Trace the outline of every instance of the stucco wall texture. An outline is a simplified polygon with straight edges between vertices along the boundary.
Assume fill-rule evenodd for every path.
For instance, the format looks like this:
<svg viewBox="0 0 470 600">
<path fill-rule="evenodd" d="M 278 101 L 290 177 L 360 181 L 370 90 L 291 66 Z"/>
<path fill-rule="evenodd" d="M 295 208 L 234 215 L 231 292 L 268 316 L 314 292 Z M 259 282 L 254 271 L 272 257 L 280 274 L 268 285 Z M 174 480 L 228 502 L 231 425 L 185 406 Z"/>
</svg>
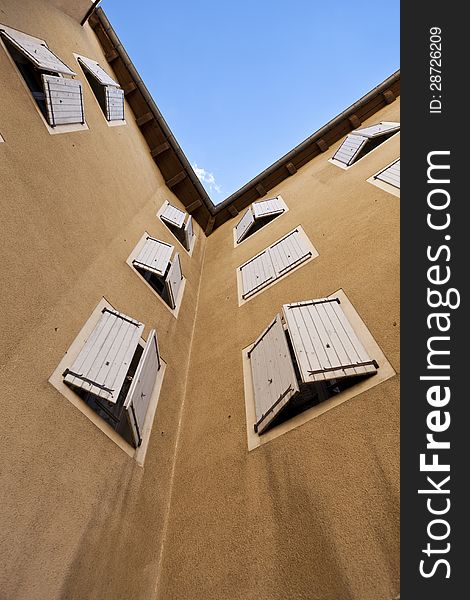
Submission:
<svg viewBox="0 0 470 600">
<path fill-rule="evenodd" d="M 2 417 L 0 421 L 0 599 L 108 599 L 151 598 L 154 590 L 168 501 L 177 430 L 184 394 L 201 268 L 206 239 L 196 225 L 197 242 L 191 259 L 155 214 L 166 198 L 178 207 L 182 205 L 165 185 L 130 111 L 126 106 L 127 126 L 109 128 L 72 52 L 98 59 L 110 72 L 93 31 L 43 1 L 0 2 L 0 22 L 45 39 L 53 50 L 76 71 L 83 84 L 88 131 L 50 135 L 2 46 L 0 50 L 0 129 L 5 140 L 0 146 L 1 249 L 0 340 L 0 368 Z M 48 383 L 49 377 L 103 295 L 117 309 L 145 323 L 144 338 L 153 326 L 157 329 L 161 354 L 167 365 L 144 470 Z M 187 281 L 179 317 L 175 318 L 125 262 L 145 230 L 178 249 Z"/>
<path fill-rule="evenodd" d="M 191 259 L 155 215 L 165 199 L 180 207 L 178 199 L 167 189 L 127 106 L 127 126 L 109 128 L 73 56 L 73 52 L 98 59 L 112 74 L 92 31 L 44 0 L 0 1 L 0 22 L 46 39 L 53 50 L 76 71 L 83 83 L 88 130 L 50 136 L 5 50 L 0 46 L 0 130 L 6 142 L 0 145 L 1 255 L 0 383 L 2 391 L 0 467 L 0 600 L 93 600 L 391 600 L 398 592 L 398 483 L 399 412 L 398 375 L 249 453 L 247 446 L 241 350 L 256 338 L 284 303 L 326 296 L 342 287 L 398 374 L 399 368 L 399 199 L 365 181 L 399 155 L 399 136 L 395 136 L 347 171 L 328 162 L 339 143 L 268 193 L 282 195 L 290 210 L 234 249 L 232 230 L 239 218 L 223 224 L 207 239 L 196 225 L 197 242 Z M 143 469 L 47 382 L 49 377 L 103 295 L 117 309 L 146 323 L 145 338 L 152 327 L 157 328 L 161 353 L 167 367 Z M 235 268 L 300 224 L 319 252 L 318 257 L 238 308 Z M 144 231 L 177 247 L 187 281 L 180 314 L 176 320 L 125 262 Z M 366 123 L 399 120 L 399 101 L 394 102 Z"/>
</svg>

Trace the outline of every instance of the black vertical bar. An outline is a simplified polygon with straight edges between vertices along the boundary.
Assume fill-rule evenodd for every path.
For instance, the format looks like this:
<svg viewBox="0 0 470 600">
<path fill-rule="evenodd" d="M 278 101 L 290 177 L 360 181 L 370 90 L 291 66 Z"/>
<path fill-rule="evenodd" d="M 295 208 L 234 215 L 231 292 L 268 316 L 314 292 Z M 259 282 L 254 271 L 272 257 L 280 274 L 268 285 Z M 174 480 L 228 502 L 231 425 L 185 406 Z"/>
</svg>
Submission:
<svg viewBox="0 0 470 600">
<path fill-rule="evenodd" d="M 469 397 L 464 381 L 469 351 L 464 346 L 469 328 L 465 315 L 468 282 L 467 207 L 469 199 L 464 186 L 467 157 L 462 147 L 468 132 L 465 91 L 467 79 L 465 40 L 469 38 L 466 22 L 456 4 L 430 0 L 424 4 L 402 3 L 401 38 L 402 42 L 401 215 L 401 286 L 402 310 L 401 383 L 402 529 L 402 579 L 401 600 L 459 599 L 466 595 L 467 566 L 466 554 L 468 525 L 465 516 L 467 500 L 467 433 Z M 430 161 L 451 168 L 428 171 Z M 429 355 L 430 349 L 444 350 L 450 354 Z M 438 463 L 435 470 L 428 470 L 434 458 Z M 433 440 L 444 445 L 433 449 Z"/>
</svg>

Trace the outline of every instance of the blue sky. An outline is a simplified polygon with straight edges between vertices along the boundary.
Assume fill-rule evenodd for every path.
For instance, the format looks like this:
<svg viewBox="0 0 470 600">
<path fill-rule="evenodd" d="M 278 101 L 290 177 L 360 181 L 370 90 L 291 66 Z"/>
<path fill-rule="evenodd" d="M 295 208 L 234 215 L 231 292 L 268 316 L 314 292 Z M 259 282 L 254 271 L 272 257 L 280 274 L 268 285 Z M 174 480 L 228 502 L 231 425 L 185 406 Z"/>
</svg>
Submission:
<svg viewBox="0 0 470 600">
<path fill-rule="evenodd" d="M 399 68 L 399 1 L 380 2 L 367 0 L 348 1 L 282 0 L 239 0 L 232 2 L 210 0 L 169 2 L 154 0 L 104 0 L 101 4 L 182 148 L 201 179 L 214 203 L 220 202 Z"/>
</svg>

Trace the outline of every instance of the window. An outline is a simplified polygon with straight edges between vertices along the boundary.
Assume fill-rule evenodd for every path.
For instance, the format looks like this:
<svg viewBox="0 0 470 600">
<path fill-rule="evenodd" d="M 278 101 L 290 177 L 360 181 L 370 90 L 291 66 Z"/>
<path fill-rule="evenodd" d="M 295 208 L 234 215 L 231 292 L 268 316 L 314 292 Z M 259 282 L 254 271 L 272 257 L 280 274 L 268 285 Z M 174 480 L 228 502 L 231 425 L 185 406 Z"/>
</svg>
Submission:
<svg viewBox="0 0 470 600">
<path fill-rule="evenodd" d="M 339 164 L 344 167 L 351 166 L 386 140 L 400 130 L 400 123 L 390 122 L 381 122 L 371 126 L 356 130 L 352 133 L 348 135 L 331 159 L 335 164 Z"/>
<path fill-rule="evenodd" d="M 398 159 L 392 163 L 384 169 L 375 175 L 374 174 L 374 178 L 385 182 L 397 188 L 400 188 L 400 159 Z"/>
<path fill-rule="evenodd" d="M 400 157 L 367 180 L 369 182 L 394 195 L 399 197 L 400 193 Z"/>
<path fill-rule="evenodd" d="M 261 201 L 255 202 L 248 208 L 234 229 L 234 235 L 235 245 L 237 245 L 267 224 L 288 210 L 281 196 L 278 196 L 273 198 Z"/>
<path fill-rule="evenodd" d="M 174 246 L 156 239 L 145 233 L 129 258 L 127 262 L 144 280 L 148 285 L 172 311 L 175 316 L 178 314 L 182 299 L 185 281 L 182 271 L 179 253 L 174 251 Z"/>
<path fill-rule="evenodd" d="M 3 143 L 4 141 L 4 139 L 0 133 L 0 143 Z"/>
<path fill-rule="evenodd" d="M 112 79 L 96 61 L 82 56 L 77 55 L 77 59 L 82 67 L 85 76 L 98 102 L 105 117 L 108 122 L 119 121 L 124 121 L 124 92 L 118 83 Z"/>
<path fill-rule="evenodd" d="M 62 125 L 85 124 L 82 88 L 82 83 L 78 80 L 66 78 L 63 75 L 72 76 L 76 74 L 48 48 L 46 42 L 0 24 L 0 33 L 5 45 L 22 76 L 46 122 L 53 128 Z"/>
<path fill-rule="evenodd" d="M 330 297 L 286 304 L 255 342 L 243 350 L 243 357 L 248 437 L 250 449 L 295 427 L 394 375 L 394 371 L 348 300 L 343 291 L 339 291 Z"/>
<path fill-rule="evenodd" d="M 270 284 L 276 281 L 303 263 L 318 256 L 318 253 L 309 240 L 301 227 L 297 228 L 245 263 L 237 269 L 237 276 L 240 304 L 247 300 Z"/>
<path fill-rule="evenodd" d="M 170 231 L 187 251 L 191 256 L 193 251 L 196 239 L 193 228 L 192 216 L 176 207 L 166 201 L 159 211 L 157 215 Z"/>
<path fill-rule="evenodd" d="M 155 411 L 164 368 L 159 352 L 156 331 L 151 330 L 145 343 L 141 337 L 145 325 L 130 317 L 117 311 L 103 298 L 49 380 L 53 385 L 88 416 L 110 437 L 131 455 L 143 460 Z"/>
</svg>

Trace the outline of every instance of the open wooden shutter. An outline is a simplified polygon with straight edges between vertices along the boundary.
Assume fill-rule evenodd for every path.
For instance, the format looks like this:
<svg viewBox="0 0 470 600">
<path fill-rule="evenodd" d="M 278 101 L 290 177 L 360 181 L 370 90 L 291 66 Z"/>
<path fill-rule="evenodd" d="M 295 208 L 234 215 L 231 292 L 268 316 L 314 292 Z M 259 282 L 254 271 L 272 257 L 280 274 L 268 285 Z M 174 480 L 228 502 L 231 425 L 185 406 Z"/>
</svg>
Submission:
<svg viewBox="0 0 470 600">
<path fill-rule="evenodd" d="M 255 220 L 252 209 L 253 208 L 249 207 L 235 228 L 236 236 L 237 243 L 239 243 L 244 239 L 255 222 Z"/>
<path fill-rule="evenodd" d="M 385 182 L 399 189 L 400 189 L 400 159 L 398 159 L 387 167 L 375 175 L 374 178 Z"/>
<path fill-rule="evenodd" d="M 280 315 L 277 315 L 270 325 L 258 338 L 248 353 L 252 373 L 256 415 L 255 431 L 261 434 L 291 399 L 299 390 L 297 379 Z"/>
<path fill-rule="evenodd" d="M 312 253 L 306 242 L 305 238 L 300 234 L 299 230 L 296 229 L 274 244 L 269 247 L 269 251 L 277 278 L 283 275 L 312 256 Z"/>
<path fill-rule="evenodd" d="M 184 227 L 185 240 L 185 244 L 184 244 L 187 250 L 190 251 L 191 249 L 191 244 L 193 235 L 194 235 L 192 219 L 192 215 L 189 215 L 188 219 Z"/>
<path fill-rule="evenodd" d="M 269 251 L 269 249 L 267 249 L 240 267 L 240 269 L 242 280 L 242 290 L 243 288 L 242 298 L 247 298 L 276 279 L 276 275 Z"/>
<path fill-rule="evenodd" d="M 186 213 L 168 203 L 161 214 L 161 219 L 170 224 L 180 229 L 183 227 L 186 215 Z"/>
<path fill-rule="evenodd" d="M 111 78 L 105 70 L 94 60 L 84 57 L 78 57 L 78 60 L 85 70 L 96 80 L 99 85 L 103 86 L 105 101 L 105 115 L 108 121 L 124 120 L 124 93 L 119 84 Z"/>
<path fill-rule="evenodd" d="M 273 198 L 261 201 L 255 202 L 252 205 L 253 213 L 255 219 L 259 219 L 265 217 L 277 215 L 282 213 L 285 209 L 283 204 L 280 199 L 276 197 L 277 198 Z"/>
<path fill-rule="evenodd" d="M 78 60 L 81 64 L 101 85 L 105 86 L 120 87 L 119 83 L 112 79 L 100 65 L 95 61 L 91 59 L 85 57 L 79 56 Z"/>
<path fill-rule="evenodd" d="M 165 279 L 165 283 L 171 306 L 174 310 L 178 297 L 178 295 L 183 279 L 179 253 L 176 252 L 167 275 Z"/>
<path fill-rule="evenodd" d="M 116 402 L 145 325 L 125 315 L 109 309 L 105 308 L 99 321 L 86 341 L 78 356 L 69 369 L 63 373 L 64 381 L 69 386 L 83 390 L 112 403 Z"/>
<path fill-rule="evenodd" d="M 47 113 L 47 120 L 52 127 L 59 125 L 68 124 L 84 123 L 85 119 L 84 114 L 82 89 L 82 85 L 79 80 L 75 80 L 43 74 L 42 78 L 44 89 Z"/>
<path fill-rule="evenodd" d="M 52 52 L 47 46 L 45 41 L 0 24 L 0 32 L 3 38 L 15 47 L 19 52 L 32 62 L 34 66 L 41 70 L 69 75 L 75 75 L 75 73 Z"/>
<path fill-rule="evenodd" d="M 371 359 L 353 329 L 336 298 L 330 299 L 326 298 L 284 305 L 283 312 L 288 328 L 302 381 L 308 383 L 376 373 L 378 367 L 377 363 Z"/>
<path fill-rule="evenodd" d="M 124 91 L 120 88 L 109 86 L 105 86 L 106 108 L 106 119 L 109 121 L 124 120 Z"/>
<path fill-rule="evenodd" d="M 371 126 L 356 130 L 354 133 L 358 135 L 366 137 L 370 139 L 384 135 L 393 133 L 400 130 L 400 123 L 390 122 L 381 122 Z"/>
<path fill-rule="evenodd" d="M 352 164 L 359 154 L 369 139 L 368 137 L 354 134 L 349 134 L 333 156 L 333 158 L 343 163 L 348 166 Z"/>
<path fill-rule="evenodd" d="M 145 243 L 136 258 L 132 261 L 135 266 L 154 273 L 161 276 L 164 276 L 167 270 L 174 248 L 173 246 L 148 236 L 147 237 Z"/>
<path fill-rule="evenodd" d="M 149 404 L 153 391 L 158 371 L 160 368 L 160 360 L 156 330 L 152 330 L 149 334 L 145 347 L 134 376 L 125 401 L 124 407 L 127 412 L 129 424 L 133 435 L 136 447 L 140 446 L 143 436 L 143 430 Z"/>
</svg>

